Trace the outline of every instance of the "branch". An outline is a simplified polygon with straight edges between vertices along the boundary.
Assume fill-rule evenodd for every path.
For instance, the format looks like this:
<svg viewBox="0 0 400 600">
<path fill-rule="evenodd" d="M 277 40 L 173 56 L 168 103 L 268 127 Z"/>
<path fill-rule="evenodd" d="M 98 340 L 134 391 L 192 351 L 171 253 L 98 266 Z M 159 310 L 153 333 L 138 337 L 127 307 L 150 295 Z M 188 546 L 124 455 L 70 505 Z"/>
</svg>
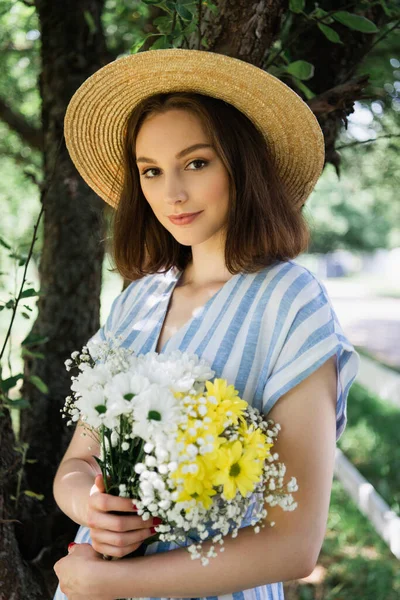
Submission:
<svg viewBox="0 0 400 600">
<path fill-rule="evenodd" d="M 352 113 L 354 101 L 363 98 L 362 94 L 363 88 L 368 84 L 369 74 L 361 75 L 354 79 L 338 85 L 309 100 L 307 103 L 315 115 L 326 115 L 335 111 L 341 111 L 344 115 Z"/>
<path fill-rule="evenodd" d="M 380 139 L 387 138 L 396 138 L 400 137 L 400 134 L 388 134 L 386 135 L 382 135 L 375 138 L 370 139 L 361 141 L 357 141 L 346 144 L 341 145 L 336 147 L 335 150 L 339 150 L 344 149 L 355 146 L 356 145 L 363 144 L 371 142 L 374 142 Z"/>
<path fill-rule="evenodd" d="M 7 124 L 10 128 L 16 132 L 19 136 L 21 138 L 33 148 L 43 151 L 42 131 L 39 129 L 29 124 L 25 118 L 11 109 L 1 97 L 0 100 L 0 120 Z"/>
</svg>

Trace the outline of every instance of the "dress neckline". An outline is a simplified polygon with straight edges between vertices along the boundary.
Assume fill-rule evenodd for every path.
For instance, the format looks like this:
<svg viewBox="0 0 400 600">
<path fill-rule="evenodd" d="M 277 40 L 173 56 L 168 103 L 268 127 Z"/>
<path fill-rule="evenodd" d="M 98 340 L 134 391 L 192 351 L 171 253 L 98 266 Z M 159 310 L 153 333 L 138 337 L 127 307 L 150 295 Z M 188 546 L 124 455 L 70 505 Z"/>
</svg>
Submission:
<svg viewBox="0 0 400 600">
<path fill-rule="evenodd" d="M 171 287 L 168 292 L 165 293 L 165 303 L 163 303 L 162 315 L 157 325 L 157 332 L 156 339 L 154 343 L 154 352 L 156 350 L 161 333 L 168 311 L 173 293 L 183 273 L 184 272 L 176 268 L 171 270 L 173 277 L 173 282 Z M 232 286 L 237 279 L 242 276 L 242 273 L 235 273 L 230 279 L 226 281 L 220 289 L 207 300 L 207 302 L 197 309 L 201 315 L 204 311 L 223 291 Z M 164 353 L 168 345 L 176 336 L 180 334 L 190 326 L 195 319 L 199 318 L 198 314 L 194 315 L 173 333 L 164 344 L 159 351 L 160 354 Z"/>
</svg>

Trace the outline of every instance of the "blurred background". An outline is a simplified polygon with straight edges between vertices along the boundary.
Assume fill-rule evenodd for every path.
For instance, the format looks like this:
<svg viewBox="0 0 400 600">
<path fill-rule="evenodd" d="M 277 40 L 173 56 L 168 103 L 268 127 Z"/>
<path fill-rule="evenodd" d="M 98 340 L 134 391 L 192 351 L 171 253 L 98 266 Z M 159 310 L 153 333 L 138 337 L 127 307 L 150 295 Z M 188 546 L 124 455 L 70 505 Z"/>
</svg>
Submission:
<svg viewBox="0 0 400 600">
<path fill-rule="evenodd" d="M 258 64 L 293 87 L 311 105 L 323 129 L 327 146 L 327 164 L 304 209 L 313 237 L 308 252 L 296 258 L 324 283 L 344 332 L 361 356 L 361 369 L 348 398 L 348 425 L 338 445 L 337 470 L 334 481 L 327 534 L 316 569 L 308 579 L 285 583 L 286 599 L 362 600 L 394 600 L 400 597 L 400 442 L 400 167 L 400 51 L 399 10 L 396 2 L 298 2 L 275 2 L 276 33 L 265 38 L 255 60 L 232 47 L 229 53 Z M 80 82 L 106 62 L 134 51 L 174 46 L 197 47 L 198 16 L 194 2 L 164 2 L 126 0 L 98 2 L 94 13 L 87 2 L 71 2 L 62 19 L 55 7 L 58 3 L 0 0 L 0 342 L 2 347 L 13 319 L 11 335 L 1 357 L 4 411 L 10 409 L 18 468 L 18 494 L 25 494 L 27 521 L 39 514 L 48 535 L 44 541 L 35 530 L 34 543 L 17 533 L 20 555 L 47 576 L 42 598 L 51 595 L 50 563 L 55 563 L 58 539 L 64 542 L 65 525 L 46 529 L 52 508 L 48 488 L 41 489 L 31 464 L 40 459 L 40 432 L 32 426 L 32 405 L 46 413 L 44 398 L 56 405 L 42 422 L 47 431 L 56 418 L 66 387 L 59 389 L 44 366 L 58 331 L 69 337 L 60 354 L 58 369 L 71 350 L 79 347 L 104 320 L 125 282 L 113 271 L 103 229 L 93 234 L 97 217 L 88 227 L 95 246 L 103 244 L 104 257 L 98 257 L 99 275 L 95 283 L 83 273 L 65 275 L 74 284 L 61 284 L 63 264 L 56 261 L 64 253 L 67 261 L 85 250 L 85 237 L 70 240 L 63 230 L 64 225 L 53 208 L 73 194 L 80 211 L 86 198 L 98 212 L 100 205 L 81 181 L 82 191 L 76 196 L 73 185 L 77 177 L 62 148 L 56 186 L 50 198 L 48 222 L 40 221 L 31 258 L 27 260 L 44 193 L 54 162 L 56 143 L 61 137 L 63 110 Z M 87 290 L 93 309 L 86 326 L 58 324 L 60 305 L 53 301 L 54 294 L 74 295 L 74 286 Z M 217 18 L 226 19 L 226 2 L 202 2 L 207 20 L 200 48 L 219 51 L 227 42 L 211 32 Z M 317 102 L 333 89 L 329 100 L 333 105 L 324 113 Z M 59 434 L 55 456 L 59 458 L 68 436 Z M 90 65 L 93 47 L 100 37 L 102 46 Z M 51 73 L 57 74 L 58 87 L 51 95 Z M 16 310 L 15 306 L 26 268 L 24 291 Z M 3 491 L 5 500 L 15 507 L 15 495 Z M 57 96 L 65 82 L 64 105 Z M 53 36 L 66 37 L 58 47 Z M 41 439 L 44 452 L 49 452 L 49 444 Z M 355 87 L 342 89 L 350 80 Z M 64 74 L 64 59 L 70 70 Z M 230 26 L 224 21 L 227 38 Z M 76 44 L 73 55 L 67 49 Z"/>
</svg>

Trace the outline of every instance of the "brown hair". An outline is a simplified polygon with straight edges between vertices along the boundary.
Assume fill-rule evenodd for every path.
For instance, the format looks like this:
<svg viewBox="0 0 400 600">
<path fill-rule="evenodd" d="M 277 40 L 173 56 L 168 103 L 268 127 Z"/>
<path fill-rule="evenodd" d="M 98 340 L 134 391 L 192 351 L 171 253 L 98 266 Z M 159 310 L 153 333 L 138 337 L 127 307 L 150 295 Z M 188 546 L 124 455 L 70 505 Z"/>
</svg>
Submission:
<svg viewBox="0 0 400 600">
<path fill-rule="evenodd" d="M 225 250 L 225 262 L 228 270 L 233 274 L 243 271 L 254 272 L 279 260 L 290 260 L 308 248 L 310 233 L 300 208 L 295 206 L 274 168 L 264 137 L 252 122 L 239 110 L 222 100 L 199 94 L 180 92 L 156 95 L 144 100 L 133 110 L 128 119 L 123 152 L 124 182 L 118 205 L 113 216 L 113 255 L 116 268 L 125 279 L 134 280 L 151 273 L 165 272 L 174 266 L 183 271 L 191 259 L 191 247 L 181 245 L 157 219 L 142 192 L 135 154 L 136 138 L 146 117 L 173 109 L 187 110 L 199 117 L 216 151 L 228 171 L 230 183 L 230 197 Z"/>
</svg>

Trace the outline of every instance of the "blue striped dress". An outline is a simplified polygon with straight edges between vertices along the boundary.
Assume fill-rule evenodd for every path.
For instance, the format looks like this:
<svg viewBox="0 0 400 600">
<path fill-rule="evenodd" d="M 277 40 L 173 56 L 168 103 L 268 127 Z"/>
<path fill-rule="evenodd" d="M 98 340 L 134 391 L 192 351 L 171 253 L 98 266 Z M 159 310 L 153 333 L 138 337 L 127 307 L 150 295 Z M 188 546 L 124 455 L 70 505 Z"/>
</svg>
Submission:
<svg viewBox="0 0 400 600">
<path fill-rule="evenodd" d="M 347 421 L 346 410 L 348 393 L 359 368 L 359 355 L 344 334 L 324 286 L 309 270 L 292 260 L 275 262 L 256 273 L 240 273 L 232 276 L 164 345 L 161 352 L 179 350 L 194 353 L 206 359 L 211 365 L 216 377 L 224 378 L 234 385 L 241 397 L 266 414 L 270 411 L 280 397 L 312 373 L 330 357 L 336 354 L 337 374 L 336 441 L 342 434 Z M 114 301 L 105 325 L 93 336 L 92 340 L 106 340 L 115 335 L 121 336 L 123 345 L 138 354 L 155 351 L 172 293 L 182 273 L 173 267 L 166 273 L 153 274 L 131 283 Z M 206 600 L 284 600 L 282 581 L 219 597 L 211 596 Z M 146 554 L 168 551 L 177 547 L 174 543 L 154 542 L 147 547 Z M 74 541 L 81 543 L 90 543 L 89 529 L 81 525 Z M 58 588 L 53 600 L 66 600 L 66 596 Z M 242 526 L 250 525 L 252 509 L 251 505 Z"/>
</svg>

